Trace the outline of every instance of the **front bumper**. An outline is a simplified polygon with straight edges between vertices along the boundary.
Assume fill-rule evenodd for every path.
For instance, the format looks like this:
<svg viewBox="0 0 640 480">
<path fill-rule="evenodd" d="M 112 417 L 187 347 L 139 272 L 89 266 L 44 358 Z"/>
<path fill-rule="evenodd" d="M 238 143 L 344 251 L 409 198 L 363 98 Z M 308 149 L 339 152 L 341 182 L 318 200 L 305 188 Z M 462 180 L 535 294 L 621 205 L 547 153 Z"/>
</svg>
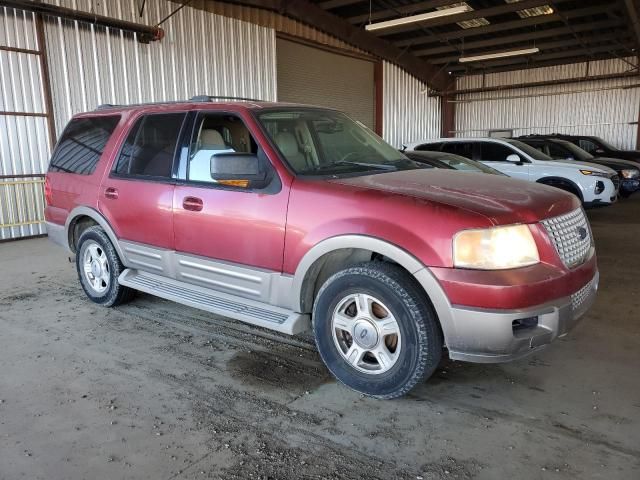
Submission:
<svg viewBox="0 0 640 480">
<path fill-rule="evenodd" d="M 595 301 L 599 278 L 598 271 L 588 283 L 572 294 L 542 305 L 514 310 L 493 310 L 452 306 L 451 313 L 455 334 L 452 338 L 447 338 L 447 345 L 451 359 L 482 363 L 493 363 L 511 361 L 528 355 L 550 343 L 556 338 L 566 335 L 570 329 L 574 327 Z M 530 326 L 513 328 L 515 324 L 533 324 Z"/>
<path fill-rule="evenodd" d="M 620 187 L 620 192 L 624 192 L 626 194 L 630 194 L 640 190 L 640 180 L 636 179 L 622 179 Z"/>
</svg>

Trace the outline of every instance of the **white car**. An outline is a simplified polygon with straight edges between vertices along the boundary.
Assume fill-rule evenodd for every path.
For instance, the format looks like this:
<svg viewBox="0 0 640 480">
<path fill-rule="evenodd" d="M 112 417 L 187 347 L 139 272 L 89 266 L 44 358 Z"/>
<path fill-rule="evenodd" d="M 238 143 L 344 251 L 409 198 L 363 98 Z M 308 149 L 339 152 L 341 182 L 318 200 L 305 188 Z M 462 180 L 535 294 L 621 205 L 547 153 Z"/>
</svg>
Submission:
<svg viewBox="0 0 640 480">
<path fill-rule="evenodd" d="M 619 178 L 614 170 L 602 165 L 583 162 L 555 160 L 534 148 L 517 140 L 493 138 L 442 138 L 411 143 L 406 146 L 407 150 L 424 151 L 440 151 L 460 155 L 483 163 L 511 177 L 532 181 L 556 187 L 570 192 L 579 197 L 585 206 L 606 205 L 615 202 L 618 196 Z"/>
</svg>

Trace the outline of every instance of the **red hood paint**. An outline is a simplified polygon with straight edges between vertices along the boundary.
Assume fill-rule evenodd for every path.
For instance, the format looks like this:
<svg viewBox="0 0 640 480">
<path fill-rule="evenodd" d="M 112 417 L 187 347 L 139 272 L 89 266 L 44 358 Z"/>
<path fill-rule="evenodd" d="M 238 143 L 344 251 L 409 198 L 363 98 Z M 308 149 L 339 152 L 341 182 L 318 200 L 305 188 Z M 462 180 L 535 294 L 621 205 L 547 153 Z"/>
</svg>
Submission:
<svg viewBox="0 0 640 480">
<path fill-rule="evenodd" d="M 580 203 L 577 198 L 556 188 L 503 176 L 480 173 L 452 171 L 441 169 L 412 170 L 332 180 L 329 182 L 360 188 L 368 189 L 410 197 L 455 207 L 487 217 L 494 224 L 535 223 L 543 219 L 569 212 L 579 207 Z"/>
</svg>

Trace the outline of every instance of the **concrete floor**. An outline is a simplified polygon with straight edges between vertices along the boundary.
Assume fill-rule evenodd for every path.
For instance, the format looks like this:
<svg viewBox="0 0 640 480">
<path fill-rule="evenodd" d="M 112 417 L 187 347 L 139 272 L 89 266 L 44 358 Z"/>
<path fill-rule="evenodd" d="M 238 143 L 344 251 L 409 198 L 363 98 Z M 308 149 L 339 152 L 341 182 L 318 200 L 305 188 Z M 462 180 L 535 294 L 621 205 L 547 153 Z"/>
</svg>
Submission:
<svg viewBox="0 0 640 480">
<path fill-rule="evenodd" d="M 41 239 L 0 244 L 0 479 L 86 479 L 262 478 L 421 479 L 575 478 L 640 479 L 640 233 L 640 200 L 640 196 L 613 206 L 589 212 L 596 238 L 602 277 L 597 305 L 571 334 L 530 358 L 507 365 L 477 365 L 445 361 L 436 375 L 406 398 L 394 401 L 378 401 L 361 397 L 331 380 L 308 339 L 283 337 L 141 294 L 133 303 L 116 309 L 103 309 L 89 302 L 81 291 L 72 265 L 58 248 Z"/>
</svg>

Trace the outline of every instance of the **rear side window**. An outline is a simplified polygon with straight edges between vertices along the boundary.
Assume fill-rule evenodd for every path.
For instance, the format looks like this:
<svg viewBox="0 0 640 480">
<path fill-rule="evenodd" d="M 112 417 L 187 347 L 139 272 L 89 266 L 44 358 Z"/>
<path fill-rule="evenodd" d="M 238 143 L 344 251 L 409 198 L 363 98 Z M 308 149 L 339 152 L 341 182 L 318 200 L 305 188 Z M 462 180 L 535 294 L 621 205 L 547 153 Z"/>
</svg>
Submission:
<svg viewBox="0 0 640 480">
<path fill-rule="evenodd" d="M 445 142 L 442 147 L 442 151 L 448 153 L 459 155 L 469 159 L 473 158 L 473 142 Z"/>
<path fill-rule="evenodd" d="M 440 151 L 442 144 L 443 143 L 428 143 L 426 144 L 419 145 L 414 149 L 417 151 Z"/>
<path fill-rule="evenodd" d="M 49 168 L 49 172 L 62 172 L 89 175 L 93 173 L 107 143 L 120 119 L 120 116 L 103 116 L 99 117 L 79 118 L 71 120 L 65 129 L 59 141 L 51 160 Z"/>
<path fill-rule="evenodd" d="M 515 153 L 511 148 L 499 143 L 489 142 L 481 143 L 481 154 L 480 159 L 487 161 L 505 161 L 508 156 Z"/>
<path fill-rule="evenodd" d="M 160 178 L 170 178 L 178 140 L 186 113 L 173 113 L 171 114 L 159 114 L 145 115 L 138 120 L 129 134 L 122 148 L 114 171 L 119 176 L 151 177 Z"/>
</svg>

